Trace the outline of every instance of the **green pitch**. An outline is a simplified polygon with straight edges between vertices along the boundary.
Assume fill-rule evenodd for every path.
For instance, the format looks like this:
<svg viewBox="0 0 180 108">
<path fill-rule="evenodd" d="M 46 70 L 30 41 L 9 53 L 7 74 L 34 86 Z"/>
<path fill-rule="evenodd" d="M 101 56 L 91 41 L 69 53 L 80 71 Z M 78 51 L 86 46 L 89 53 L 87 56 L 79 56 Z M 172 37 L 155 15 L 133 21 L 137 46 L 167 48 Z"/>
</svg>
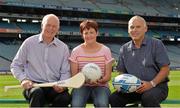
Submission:
<svg viewBox="0 0 180 108">
<path fill-rule="evenodd" d="M 17 89 L 10 89 L 9 91 L 5 92 L 4 91 L 4 86 L 11 85 L 18 85 L 19 83 L 19 81 L 15 79 L 12 75 L 0 75 L 0 99 L 9 99 L 7 98 L 16 99 L 18 98 L 19 99 L 25 98 L 22 95 L 22 90 L 21 88 Z M 168 99 L 178 99 L 179 101 L 180 97 L 180 91 L 179 93 L 180 87 L 180 71 L 171 71 L 169 76 L 170 80 L 169 85 L 169 92 Z M 11 105 L 13 106 L 12 104 L 10 105 L 6 104 L 2 104 L 4 105 L 0 105 L 0 107 L 11 107 Z M 110 89 L 113 93 L 114 89 L 112 85 L 112 83 L 110 80 Z M 118 75 L 116 74 L 118 73 L 113 72 L 112 74 L 112 78 Z M 167 107 L 171 107 L 168 105 L 163 105 L 164 108 L 164 106 Z M 175 105 L 175 107 L 180 107 L 180 105 Z M 17 105 L 13 105 L 15 106 L 19 107 Z M 26 106 L 28 105 L 24 105 L 22 106 Z M 18 105 L 21 106 L 23 105 Z"/>
</svg>

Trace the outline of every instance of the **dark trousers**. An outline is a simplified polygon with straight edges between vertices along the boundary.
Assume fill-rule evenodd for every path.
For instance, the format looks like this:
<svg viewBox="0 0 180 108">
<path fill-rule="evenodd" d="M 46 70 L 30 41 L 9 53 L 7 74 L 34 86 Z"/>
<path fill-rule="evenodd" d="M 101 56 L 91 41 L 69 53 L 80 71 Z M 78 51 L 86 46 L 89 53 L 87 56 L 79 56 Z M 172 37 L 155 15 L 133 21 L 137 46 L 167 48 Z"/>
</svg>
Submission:
<svg viewBox="0 0 180 108">
<path fill-rule="evenodd" d="M 23 94 L 26 99 L 29 103 L 29 106 L 32 107 L 42 107 L 46 105 L 46 106 L 53 107 L 68 107 L 68 105 L 69 105 L 71 101 L 71 97 L 69 93 L 68 94 L 68 90 L 65 90 L 65 91 L 61 93 L 57 93 L 52 87 L 46 87 L 42 88 L 36 87 L 37 88 L 33 88 L 26 90 L 23 91 Z"/>
<path fill-rule="evenodd" d="M 168 87 L 166 83 L 162 84 L 160 84 L 156 87 L 144 92 L 145 93 L 139 94 L 134 92 L 132 93 L 125 93 L 117 92 L 117 91 L 111 94 L 110 98 L 109 96 L 109 102 L 110 100 L 111 107 L 125 107 L 127 103 L 132 103 L 140 101 L 142 105 L 142 106 L 147 107 L 160 107 L 160 103 L 167 98 L 168 94 Z"/>
</svg>

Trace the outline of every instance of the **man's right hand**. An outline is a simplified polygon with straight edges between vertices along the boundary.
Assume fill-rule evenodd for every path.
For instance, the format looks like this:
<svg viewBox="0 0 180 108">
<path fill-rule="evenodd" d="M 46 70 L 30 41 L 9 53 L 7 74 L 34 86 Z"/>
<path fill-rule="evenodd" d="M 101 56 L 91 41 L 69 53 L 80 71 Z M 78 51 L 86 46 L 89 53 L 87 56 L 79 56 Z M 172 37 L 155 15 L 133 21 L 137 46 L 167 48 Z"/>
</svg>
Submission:
<svg viewBox="0 0 180 108">
<path fill-rule="evenodd" d="M 136 91 L 138 93 L 142 93 L 152 88 L 153 88 L 153 87 L 149 81 L 142 81 L 142 83 L 138 88 Z"/>
<path fill-rule="evenodd" d="M 33 82 L 31 80 L 25 79 L 23 81 L 22 79 L 21 86 L 25 89 L 29 89 L 33 87 Z"/>
</svg>

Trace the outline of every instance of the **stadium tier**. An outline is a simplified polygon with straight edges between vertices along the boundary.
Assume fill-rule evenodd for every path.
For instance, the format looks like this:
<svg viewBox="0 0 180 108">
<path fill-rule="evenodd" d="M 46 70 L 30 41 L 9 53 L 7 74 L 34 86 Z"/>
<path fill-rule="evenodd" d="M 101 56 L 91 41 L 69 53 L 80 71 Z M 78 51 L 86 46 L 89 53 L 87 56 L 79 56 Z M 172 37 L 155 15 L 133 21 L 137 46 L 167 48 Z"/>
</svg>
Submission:
<svg viewBox="0 0 180 108">
<path fill-rule="evenodd" d="M 144 17 L 147 21 L 148 26 L 149 30 L 146 35 L 161 39 L 166 45 L 171 62 L 171 67 L 180 67 L 180 47 L 179 43 L 180 39 L 180 4 L 180 0 L 0 0 L 0 70 L 10 69 L 8 68 L 19 47 L 25 38 L 38 33 L 41 31 L 41 20 L 44 15 L 50 13 L 56 14 L 60 18 L 61 22 L 61 26 L 58 34 L 58 38 L 59 38 L 69 45 L 70 50 L 82 42 L 82 40 L 79 31 L 79 25 L 82 20 L 87 19 L 93 19 L 97 21 L 99 25 L 99 34 L 98 41 L 99 41 L 107 45 L 111 50 L 114 57 L 117 61 L 119 53 L 119 49 L 122 44 L 126 42 L 130 39 L 128 35 L 127 26 L 128 20 L 134 15 L 140 15 Z"/>
<path fill-rule="evenodd" d="M 110 13 L 127 14 L 137 14 L 149 16 L 157 16 L 176 17 L 180 17 L 180 10 L 179 12 L 180 6 L 178 5 L 180 2 L 179 0 L 135 0 L 133 0 L 133 3 L 132 0 L 52 0 L 54 1 L 48 0 L 6 0 L 2 0 L 1 3 L 1 4 L 6 5 L 10 5 L 28 7 L 32 7 L 49 8 L 53 9 L 53 8 L 69 10 L 73 9 L 85 11 L 100 12 Z"/>
<path fill-rule="evenodd" d="M 17 51 L 23 41 L 11 39 L 7 40 L 6 39 L 4 40 L 1 39 L 0 44 L 0 72 L 2 68 L 3 69 L 9 69 L 9 66 Z M 166 44 L 165 43 L 168 52 L 168 56 L 169 56 L 171 62 L 170 66 L 173 67 L 179 67 L 180 65 L 180 44 L 175 46 L 176 45 Z M 103 43 L 111 49 L 112 55 L 116 60 L 118 60 L 119 54 L 119 49 L 123 43 L 120 44 L 116 43 Z M 69 47 L 70 51 L 75 47 L 81 43 L 79 42 L 66 42 L 66 43 Z"/>
<path fill-rule="evenodd" d="M 30 23 L 20 22 L 22 23 L 16 22 L 11 23 L 5 22 L 0 22 L 0 32 L 6 33 L 6 31 L 8 32 L 11 30 L 12 32 L 17 33 L 27 33 L 34 34 L 39 33 L 41 29 L 40 27 L 40 23 Z M 128 37 L 128 33 L 127 28 L 123 27 L 108 27 L 104 26 L 106 27 L 100 27 L 100 36 L 104 36 L 119 37 Z M 180 32 L 178 31 L 170 30 L 172 31 L 160 30 L 152 30 L 150 29 L 147 33 L 148 36 L 151 36 L 156 38 L 160 38 L 166 36 L 180 36 Z M 60 29 L 60 32 L 63 32 L 70 35 L 80 35 L 79 31 L 79 27 L 78 25 L 74 26 L 70 26 L 62 25 Z M 3 31 L 1 30 L 5 29 L 7 30 L 5 31 Z"/>
</svg>

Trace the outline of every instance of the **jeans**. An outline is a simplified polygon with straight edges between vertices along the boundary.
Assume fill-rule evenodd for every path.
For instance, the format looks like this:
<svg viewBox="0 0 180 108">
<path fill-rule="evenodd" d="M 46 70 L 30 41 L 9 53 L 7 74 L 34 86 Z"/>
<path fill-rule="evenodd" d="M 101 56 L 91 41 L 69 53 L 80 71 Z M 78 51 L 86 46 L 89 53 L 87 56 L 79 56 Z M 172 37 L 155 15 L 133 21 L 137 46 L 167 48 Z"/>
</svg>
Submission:
<svg viewBox="0 0 180 108">
<path fill-rule="evenodd" d="M 72 101 L 71 106 L 74 107 L 85 107 L 87 102 L 89 101 L 87 100 L 91 98 L 93 103 L 95 107 L 109 107 L 109 99 L 108 99 L 110 95 L 110 91 L 109 88 L 101 86 L 91 87 L 93 86 L 82 86 L 81 88 L 75 89 L 72 90 Z"/>
</svg>

